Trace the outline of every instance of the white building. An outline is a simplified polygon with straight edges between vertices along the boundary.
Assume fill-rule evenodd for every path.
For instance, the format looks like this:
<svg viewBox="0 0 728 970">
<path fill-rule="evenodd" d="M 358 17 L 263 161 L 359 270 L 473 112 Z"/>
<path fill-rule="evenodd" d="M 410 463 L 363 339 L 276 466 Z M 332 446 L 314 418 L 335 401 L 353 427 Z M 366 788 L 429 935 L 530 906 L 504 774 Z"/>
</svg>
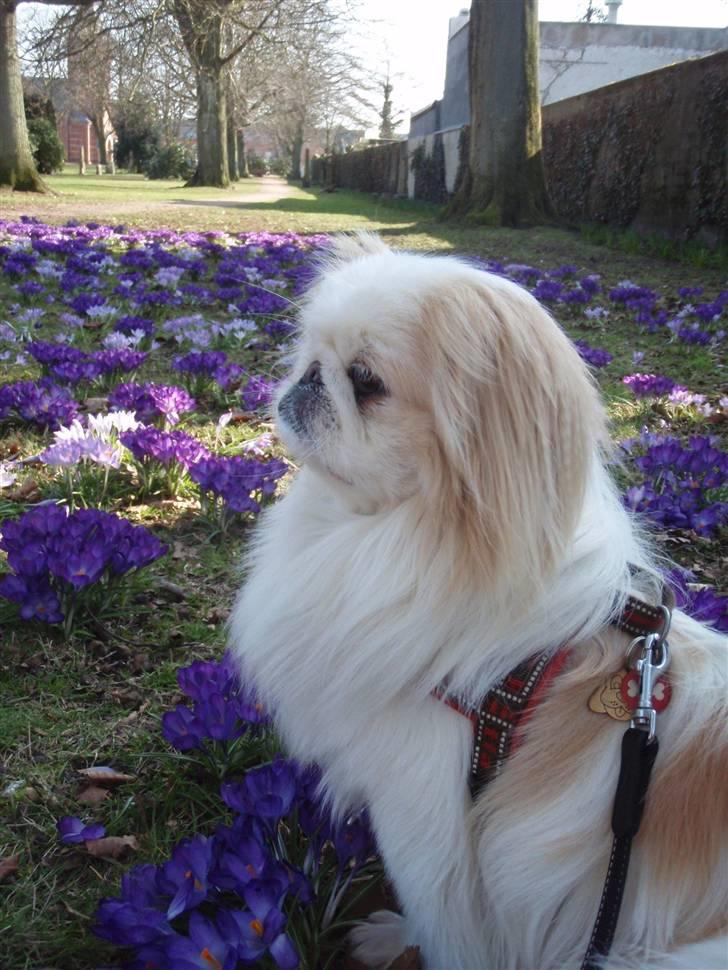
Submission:
<svg viewBox="0 0 728 970">
<path fill-rule="evenodd" d="M 728 49 L 728 28 L 692 28 L 624 25 L 614 22 L 621 0 L 608 2 L 612 22 L 541 22 L 540 27 L 540 86 L 544 105 L 685 60 Z M 410 138 L 459 127 L 469 122 L 468 62 L 468 38 L 469 12 L 465 10 L 450 20 L 444 93 L 442 98 L 411 116 Z"/>
</svg>

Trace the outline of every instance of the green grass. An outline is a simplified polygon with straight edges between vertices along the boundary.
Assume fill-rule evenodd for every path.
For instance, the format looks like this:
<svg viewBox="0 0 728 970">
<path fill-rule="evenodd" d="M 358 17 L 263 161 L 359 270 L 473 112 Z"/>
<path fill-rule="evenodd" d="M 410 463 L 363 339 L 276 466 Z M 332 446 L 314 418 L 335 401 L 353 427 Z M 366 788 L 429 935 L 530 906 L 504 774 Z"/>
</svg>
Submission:
<svg viewBox="0 0 728 970">
<path fill-rule="evenodd" d="M 132 861 L 162 861 L 177 840 L 225 815 L 215 782 L 205 778 L 192 760 L 169 750 L 160 733 L 159 716 L 180 700 L 174 672 L 194 659 L 219 655 L 224 645 L 224 620 L 240 579 L 237 566 L 248 532 L 241 524 L 222 537 L 193 515 L 185 492 L 177 502 L 135 501 L 117 509 L 137 522 L 153 524 L 172 552 L 140 578 L 124 611 L 81 630 L 67 643 L 55 632 L 13 623 L 15 607 L 0 600 L 0 857 L 20 854 L 20 878 L 0 882 L 0 931 L 3 941 L 2 965 L 11 970 L 89 970 L 110 961 L 106 947 L 87 932 L 99 897 L 114 894 L 126 863 L 94 859 L 57 843 L 54 820 L 65 814 L 94 815 L 116 835 L 136 835 L 141 848 Z M 422 251 L 461 253 L 550 267 L 570 262 L 601 276 L 607 288 L 625 277 L 674 294 L 678 285 L 704 285 L 707 298 L 725 285 L 723 273 L 710 266 L 685 266 L 641 252 L 623 252 L 597 245 L 578 234 L 546 227 L 523 231 L 465 228 L 442 223 L 435 205 L 372 198 L 357 192 L 322 193 L 284 185 L 278 202 L 261 197 L 268 181 L 243 182 L 230 191 L 182 188 L 180 183 L 148 182 L 137 176 L 83 176 L 66 173 L 49 179 L 55 196 L 0 195 L 1 215 L 28 213 L 53 223 L 72 218 L 159 228 L 330 232 L 361 228 L 376 229 L 389 244 Z M 636 402 L 620 381 L 632 369 L 632 351 L 645 351 L 639 370 L 665 373 L 694 390 L 715 394 L 728 380 L 726 361 L 702 348 L 681 345 L 642 332 L 625 312 L 613 307 L 607 320 L 589 321 L 578 311 L 560 307 L 558 316 L 570 335 L 614 353 L 614 362 L 598 375 L 617 437 L 632 435 L 645 425 L 656 427 L 665 419 L 683 433 L 717 431 L 694 414 L 659 402 Z M 78 803 L 79 767 L 106 763 L 135 775 L 135 782 L 119 787 L 99 808 L 88 812 Z M 726 567 L 718 544 L 696 539 L 665 548 L 719 587 Z M 6 427 L 0 439 L 0 461 L 20 445 L 26 454 L 41 448 L 47 438 Z M 227 425 L 217 445 L 232 451 L 261 428 L 245 423 Z M 216 432 L 208 409 L 190 419 L 195 433 L 212 445 Z M 34 366 L 4 365 L 3 381 L 38 375 Z M 181 601 L 156 586 L 158 575 L 183 588 Z M 0 498 L 0 518 L 21 513 L 23 506 Z M 170 375 L 151 360 L 141 379 Z M 0 284 L 0 301 L 16 298 Z M 41 470 L 30 470 L 47 489 Z"/>
<path fill-rule="evenodd" d="M 60 201 L 82 204 L 86 202 L 101 202 L 113 205 L 118 202 L 165 202 L 182 192 L 184 185 L 183 180 L 149 180 L 143 175 L 120 172 L 114 175 L 96 175 L 94 166 L 88 167 L 86 174 L 80 176 L 76 165 L 66 164 L 63 171 L 54 175 L 44 177 L 44 181 Z M 231 195 L 231 190 L 192 188 L 183 190 L 190 198 L 222 197 Z M 240 180 L 232 191 L 238 195 L 257 192 L 257 180 Z"/>
<path fill-rule="evenodd" d="M 614 281 L 630 276 L 652 286 L 693 285 L 696 281 L 717 289 L 724 285 L 725 263 L 710 259 L 708 250 L 695 265 L 676 262 L 685 253 L 703 252 L 700 247 L 678 247 L 661 240 L 651 248 L 633 234 L 592 228 L 580 232 L 547 227 L 536 227 L 522 230 L 470 228 L 441 221 L 441 208 L 429 203 L 381 198 L 365 193 L 344 190 L 328 193 L 316 188 L 306 189 L 272 178 L 240 180 L 231 189 L 185 188 L 181 182 L 152 182 L 139 175 L 96 176 L 90 173 L 81 177 L 69 165 L 64 173 L 46 178 L 55 195 L 47 196 L 7 192 L 0 194 L 0 213 L 5 217 L 29 214 L 52 223 L 74 218 L 84 221 L 119 222 L 144 228 L 168 227 L 183 230 L 222 229 L 226 230 L 313 233 L 370 229 L 378 232 L 393 245 L 421 251 L 458 252 L 548 266 L 572 261 L 588 270 L 600 272 Z M 274 201 L 265 197 L 272 190 L 282 196 Z"/>
<path fill-rule="evenodd" d="M 671 261 L 680 262 L 700 268 L 711 268 L 725 271 L 728 267 L 728 246 L 709 247 L 694 241 L 677 241 L 653 234 L 639 234 L 632 230 L 626 230 L 600 225 L 586 225 L 580 228 L 584 238 L 593 243 L 606 246 L 631 254 L 644 254 Z"/>
</svg>

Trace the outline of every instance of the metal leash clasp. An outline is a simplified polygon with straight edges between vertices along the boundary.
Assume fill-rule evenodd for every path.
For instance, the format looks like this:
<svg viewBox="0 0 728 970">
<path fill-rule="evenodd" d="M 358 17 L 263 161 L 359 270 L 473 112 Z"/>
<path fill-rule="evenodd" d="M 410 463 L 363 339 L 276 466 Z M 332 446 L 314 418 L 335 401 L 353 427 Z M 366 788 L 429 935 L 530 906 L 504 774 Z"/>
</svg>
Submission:
<svg viewBox="0 0 728 970">
<path fill-rule="evenodd" d="M 648 742 L 653 741 L 656 735 L 656 713 L 653 700 L 653 691 L 657 678 L 666 671 L 670 661 L 670 654 L 667 639 L 671 621 L 671 610 L 663 604 L 660 608 L 663 614 L 663 624 L 660 630 L 635 639 L 630 645 L 628 652 L 628 665 L 637 671 L 639 678 L 639 695 L 637 705 L 631 720 L 631 727 L 648 732 Z M 641 647 L 639 655 L 634 659 L 637 647 Z"/>
</svg>

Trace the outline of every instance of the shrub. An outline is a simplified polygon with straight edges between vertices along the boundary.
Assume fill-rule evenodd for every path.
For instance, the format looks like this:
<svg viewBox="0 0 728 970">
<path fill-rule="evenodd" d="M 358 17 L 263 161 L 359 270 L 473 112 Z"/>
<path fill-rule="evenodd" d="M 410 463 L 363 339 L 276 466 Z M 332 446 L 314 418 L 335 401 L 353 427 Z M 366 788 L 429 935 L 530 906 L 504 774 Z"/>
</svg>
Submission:
<svg viewBox="0 0 728 970">
<path fill-rule="evenodd" d="M 115 153 L 116 161 L 119 167 L 136 172 L 145 172 L 153 157 L 160 151 L 159 140 L 160 136 L 154 118 L 143 107 L 132 105 L 127 108 L 115 118 L 115 126 L 118 137 Z"/>
<path fill-rule="evenodd" d="M 144 171 L 149 179 L 179 179 L 186 180 L 190 178 L 194 171 L 194 164 L 190 155 L 181 144 L 175 143 L 156 151 L 151 157 Z"/>
<path fill-rule="evenodd" d="M 287 174 L 289 169 L 289 165 L 284 158 L 276 158 L 271 160 L 269 167 L 269 173 L 285 177 Z"/>
<path fill-rule="evenodd" d="M 249 173 L 256 177 L 262 177 L 268 173 L 268 165 L 265 159 L 257 155 L 251 154 L 247 157 Z"/>
<path fill-rule="evenodd" d="M 48 175 L 63 168 L 64 158 L 64 148 L 56 129 L 54 125 L 49 120 L 41 118 L 34 118 L 28 122 L 28 132 L 33 156 L 39 173 Z"/>
</svg>

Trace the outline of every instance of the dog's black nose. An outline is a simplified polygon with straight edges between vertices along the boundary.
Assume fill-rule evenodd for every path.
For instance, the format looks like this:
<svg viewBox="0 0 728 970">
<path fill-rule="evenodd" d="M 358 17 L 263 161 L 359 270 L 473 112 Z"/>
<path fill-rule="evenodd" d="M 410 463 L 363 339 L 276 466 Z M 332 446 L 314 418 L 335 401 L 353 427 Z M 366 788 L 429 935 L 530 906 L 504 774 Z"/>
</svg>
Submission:
<svg viewBox="0 0 728 970">
<path fill-rule="evenodd" d="M 309 385 L 314 384 L 319 385 L 324 384 L 321 375 L 321 365 L 319 361 L 313 361 L 309 366 L 304 374 L 300 379 L 299 384 L 304 385 Z"/>
</svg>

